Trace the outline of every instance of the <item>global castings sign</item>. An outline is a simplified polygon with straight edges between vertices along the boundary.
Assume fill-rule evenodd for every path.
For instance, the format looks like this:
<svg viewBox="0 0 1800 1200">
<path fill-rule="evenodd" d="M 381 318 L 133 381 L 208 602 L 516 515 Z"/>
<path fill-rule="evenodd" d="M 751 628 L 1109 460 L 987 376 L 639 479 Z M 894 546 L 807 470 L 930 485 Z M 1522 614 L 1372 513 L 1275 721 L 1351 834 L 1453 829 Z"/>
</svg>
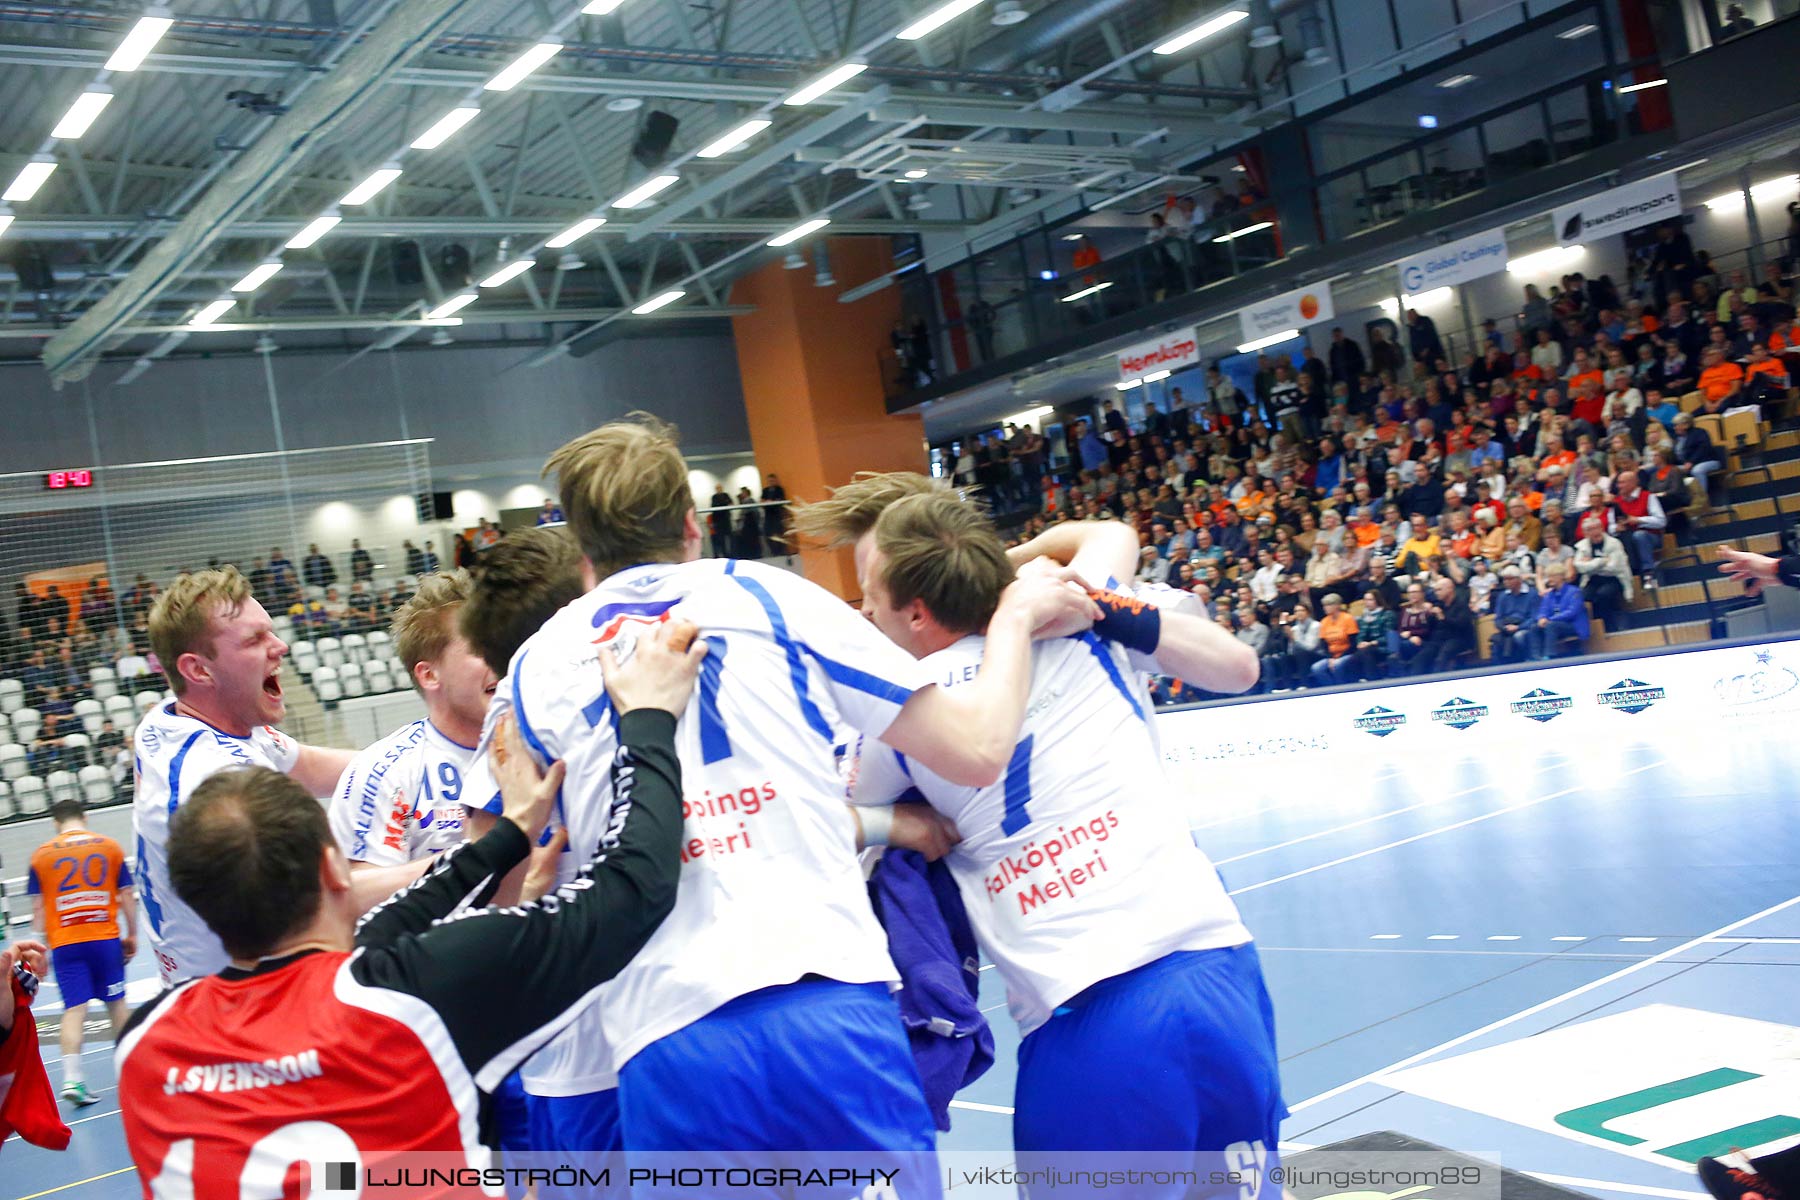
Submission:
<svg viewBox="0 0 1800 1200">
<path fill-rule="evenodd" d="M 1552 216 L 1560 245 L 1570 245 L 1584 243 L 1610 234 L 1621 233 L 1680 215 L 1681 199 L 1675 171 L 1618 187 L 1556 209 Z"/>
<path fill-rule="evenodd" d="M 1403 260 L 1399 265 L 1399 278 L 1402 290 L 1409 296 L 1476 279 L 1505 270 L 1508 252 L 1504 229 L 1493 229 L 1435 247 L 1430 250 Z"/>
</svg>

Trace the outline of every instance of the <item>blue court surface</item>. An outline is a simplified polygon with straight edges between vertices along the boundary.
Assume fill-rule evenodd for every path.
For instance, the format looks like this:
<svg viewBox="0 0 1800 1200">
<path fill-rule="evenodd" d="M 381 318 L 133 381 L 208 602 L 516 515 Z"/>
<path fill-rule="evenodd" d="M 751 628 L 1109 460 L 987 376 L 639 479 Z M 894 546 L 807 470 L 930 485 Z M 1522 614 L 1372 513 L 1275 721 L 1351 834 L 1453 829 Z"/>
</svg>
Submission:
<svg viewBox="0 0 1800 1200">
<path fill-rule="evenodd" d="M 1696 723 L 1655 741 L 1617 742 L 1548 727 L 1533 749 L 1467 738 L 1442 756 L 1367 739 L 1322 763 L 1183 766 L 1176 781 L 1198 842 L 1217 862 L 1258 940 L 1277 1011 L 1292 1148 L 1389 1128 L 1601 1196 L 1700 1197 L 1691 1162 L 1701 1154 L 1800 1135 L 1800 816 L 1794 801 L 1800 746 L 1779 727 Z M 76 1114 L 73 1146 L 60 1155 L 11 1142 L 0 1156 L 0 1200 L 97 1200 L 141 1194 L 122 1142 L 108 1052 L 91 1047 L 87 1075 L 103 1102 Z M 982 994 L 999 1042 L 999 1063 L 959 1098 L 944 1149 L 996 1149 L 1008 1146 L 1016 1038 L 995 973 L 985 972 Z M 1286 703 L 1263 706 L 1277 725 Z"/>
</svg>

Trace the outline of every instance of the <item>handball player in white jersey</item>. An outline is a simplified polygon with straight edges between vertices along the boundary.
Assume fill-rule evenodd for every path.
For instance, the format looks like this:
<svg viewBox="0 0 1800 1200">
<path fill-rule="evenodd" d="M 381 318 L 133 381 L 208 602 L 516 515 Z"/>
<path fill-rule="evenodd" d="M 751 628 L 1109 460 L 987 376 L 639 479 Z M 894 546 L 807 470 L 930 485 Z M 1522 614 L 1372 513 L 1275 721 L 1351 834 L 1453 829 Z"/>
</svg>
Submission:
<svg viewBox="0 0 1800 1200">
<path fill-rule="evenodd" d="M 950 693 L 838 599 L 789 572 L 735 559 L 696 561 L 702 541 L 684 463 L 668 428 L 648 418 L 607 425 L 567 444 L 552 457 L 564 508 L 595 587 L 535 633 L 515 655 L 493 708 L 510 713 L 540 764 L 561 760 L 567 767 L 561 814 L 572 854 L 586 854 L 607 832 L 616 737 L 612 712 L 591 668 L 602 643 L 628 648 L 641 631 L 677 616 L 698 625 L 710 646 L 698 687 L 676 734 L 684 776 L 683 866 L 676 910 L 630 966 L 602 991 L 597 1002 L 619 1078 L 623 1140 L 630 1151 L 926 1150 L 936 1138 L 889 986 L 897 977 L 868 901 L 855 853 L 856 821 L 844 805 L 833 749 L 841 727 L 876 737 L 970 787 L 1000 778 L 1023 717 L 1032 635 L 1086 628 L 1095 608 L 1079 589 L 1041 579 L 1021 583 L 1003 596 L 990 626 L 989 653 L 969 683 Z"/>
<path fill-rule="evenodd" d="M 218 972 L 230 961 L 216 935 L 175 895 L 169 881 L 165 851 L 170 819 L 197 785 L 222 769 L 262 765 L 289 775 L 314 796 L 328 797 L 353 756 L 352 751 L 299 744 L 274 727 L 287 713 L 280 674 L 288 649 L 242 575 L 230 566 L 181 576 L 156 601 L 148 620 L 151 643 L 175 696 L 147 713 L 133 732 L 135 788 L 133 819 L 137 862 L 134 874 L 148 919 L 149 941 L 165 984 Z M 420 866 L 363 873 L 354 897 L 366 909 L 418 876 Z"/>
<path fill-rule="evenodd" d="M 466 780 L 497 678 L 458 630 L 458 616 L 470 593 L 469 577 L 461 570 L 423 577 L 416 592 L 396 614 L 391 633 L 393 648 L 426 706 L 426 716 L 405 725 L 358 754 L 338 782 L 330 811 L 331 830 L 352 865 L 387 866 L 405 863 L 451 848 L 464 840 Z"/>
<path fill-rule="evenodd" d="M 1257 677 L 1254 656 L 1203 619 L 1113 599 L 1088 635 L 1037 644 L 1029 712 L 1005 778 L 991 787 L 965 787 L 864 739 L 852 791 L 858 802 L 887 803 L 915 788 L 956 823 L 964 839 L 947 859 L 980 942 L 1007 985 L 1009 1008 L 1024 1034 L 1016 1085 L 1014 1142 L 1023 1154 L 1065 1151 L 1197 1151 L 1221 1154 L 1220 1169 L 1264 1168 L 1274 1161 L 1283 1116 L 1271 1010 L 1252 940 L 1209 860 L 1194 845 L 1161 765 L 1139 672 L 1173 670 L 1211 690 L 1244 691 Z M 914 475 L 910 481 L 862 480 L 798 516 L 799 529 L 826 540 L 855 539 L 866 616 L 954 690 L 982 652 L 982 628 L 1013 568 L 990 524 L 972 508 Z M 1063 524 L 1014 553 L 1026 559 L 1045 552 L 1101 580 L 1124 574 L 1136 557 L 1136 534 L 1117 523 Z M 1081 1104 L 1070 1104 L 1069 1081 L 1080 1080 Z"/>
</svg>

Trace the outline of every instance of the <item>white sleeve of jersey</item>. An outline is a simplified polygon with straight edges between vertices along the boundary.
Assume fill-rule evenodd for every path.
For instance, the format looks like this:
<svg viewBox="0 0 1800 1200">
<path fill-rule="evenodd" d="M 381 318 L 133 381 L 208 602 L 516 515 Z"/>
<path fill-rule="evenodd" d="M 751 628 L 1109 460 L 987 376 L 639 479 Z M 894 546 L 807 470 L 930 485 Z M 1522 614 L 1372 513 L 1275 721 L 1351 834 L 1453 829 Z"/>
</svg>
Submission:
<svg viewBox="0 0 1800 1200">
<path fill-rule="evenodd" d="M 285 774 L 292 771 L 299 758 L 300 746 L 293 738 L 271 726 L 261 726 L 253 730 L 252 740 L 274 768 Z"/>
<path fill-rule="evenodd" d="M 509 675 L 500 680 L 486 712 L 477 748 L 468 766 L 464 779 L 463 802 L 468 811 L 482 811 L 498 816 L 503 808 L 498 785 L 491 771 L 490 752 L 496 728 L 501 718 L 511 711 L 511 679 Z"/>
<path fill-rule="evenodd" d="M 852 760 L 848 767 L 847 786 L 848 798 L 852 804 L 861 807 L 892 805 L 914 786 L 904 759 L 898 752 L 878 741 L 868 737 L 859 737 L 852 749 Z"/>
<path fill-rule="evenodd" d="M 873 738 L 883 734 L 912 694 L 933 681 L 927 671 L 912 656 L 887 639 L 872 624 L 836 596 L 792 574 L 772 568 L 752 576 L 772 593 L 772 619 L 779 613 L 800 650 L 818 664 L 844 723 Z"/>
<path fill-rule="evenodd" d="M 385 774 L 376 775 L 372 769 L 384 756 L 365 752 L 356 757 L 346 770 L 331 801 L 329 816 L 333 836 L 349 860 L 374 866 L 399 865 L 409 860 L 408 847 L 413 798 L 399 765 L 393 763 Z"/>
</svg>

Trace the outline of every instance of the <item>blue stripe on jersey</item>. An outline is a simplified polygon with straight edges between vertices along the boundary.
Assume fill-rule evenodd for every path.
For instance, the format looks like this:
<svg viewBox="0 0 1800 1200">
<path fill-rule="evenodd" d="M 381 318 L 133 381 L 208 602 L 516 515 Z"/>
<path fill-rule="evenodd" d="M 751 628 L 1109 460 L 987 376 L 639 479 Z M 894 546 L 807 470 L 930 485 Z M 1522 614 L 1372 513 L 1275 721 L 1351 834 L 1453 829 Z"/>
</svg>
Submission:
<svg viewBox="0 0 1800 1200">
<path fill-rule="evenodd" d="M 799 705 L 808 725 L 830 745 L 834 737 L 832 727 L 810 697 L 806 667 L 799 644 L 790 636 L 785 619 L 777 603 L 760 582 L 735 573 L 735 562 L 728 564 L 726 573 L 734 579 L 761 604 L 770 623 L 773 635 L 785 654 Z"/>
<path fill-rule="evenodd" d="M 650 617 L 661 616 L 679 603 L 679 599 L 636 602 L 621 602 L 604 605 L 597 610 L 592 618 L 593 628 L 600 628 L 617 616 L 641 616 Z"/>
<path fill-rule="evenodd" d="M 136 852 L 142 884 L 139 893 L 153 932 L 160 938 L 163 933 L 163 915 L 161 905 L 152 885 L 145 840 L 140 834 L 136 843 Z"/>
<path fill-rule="evenodd" d="M 197 740 L 202 737 L 205 731 L 201 730 L 191 734 L 174 756 L 170 763 L 168 784 L 169 788 L 168 807 L 169 814 L 173 815 L 179 803 L 180 789 L 180 777 L 185 758 Z"/>
<path fill-rule="evenodd" d="M 581 714 L 587 722 L 590 728 L 597 726 L 602 717 L 608 716 L 611 709 L 609 695 L 603 691 L 600 695 L 581 710 Z M 616 729 L 616 720 L 614 724 Z"/>
<path fill-rule="evenodd" d="M 526 656 L 522 653 L 512 673 L 513 705 L 512 709 L 517 727 L 527 744 L 538 757 L 540 766 L 545 769 L 556 759 L 550 755 L 531 727 L 524 710 L 520 685 L 520 681 Z"/>
<path fill-rule="evenodd" d="M 869 673 L 834 660 L 808 645 L 802 647 L 822 666 L 828 677 L 839 683 L 898 705 L 903 705 L 913 694 L 908 689 Z"/>
<path fill-rule="evenodd" d="M 719 709 L 718 695 L 727 647 L 723 637 L 707 637 L 708 654 L 701 661 L 700 667 L 698 716 L 703 763 L 710 764 L 732 757 L 732 749 L 725 723 Z"/>
<path fill-rule="evenodd" d="M 1103 669 L 1114 686 L 1130 706 L 1135 715 L 1141 720 L 1145 719 L 1144 712 L 1122 676 L 1106 644 L 1096 635 L 1090 631 L 1081 635 L 1081 639 L 1088 647 Z"/>
<path fill-rule="evenodd" d="M 906 755 L 897 751 L 892 751 L 902 772 L 909 781 L 913 780 L 908 761 Z"/>
<path fill-rule="evenodd" d="M 1028 808 L 1031 798 L 1030 770 L 1034 735 L 1027 734 L 1016 746 L 1004 776 L 1004 810 L 1001 828 L 1003 833 L 1011 837 L 1031 822 Z"/>
</svg>

